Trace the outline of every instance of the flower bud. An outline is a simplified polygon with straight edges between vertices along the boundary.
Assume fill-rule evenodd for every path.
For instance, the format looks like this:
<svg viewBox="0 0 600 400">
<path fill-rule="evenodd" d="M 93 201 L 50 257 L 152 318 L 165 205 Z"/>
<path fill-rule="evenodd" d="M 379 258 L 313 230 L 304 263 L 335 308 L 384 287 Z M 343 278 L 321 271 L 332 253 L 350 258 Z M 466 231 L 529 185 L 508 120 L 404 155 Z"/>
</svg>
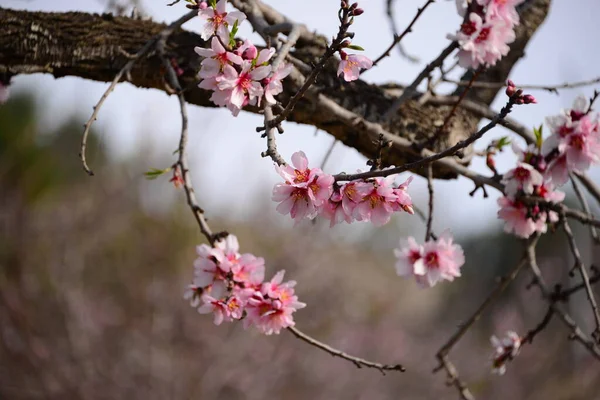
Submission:
<svg viewBox="0 0 600 400">
<path fill-rule="evenodd" d="M 507 87 L 505 92 L 508 97 L 512 97 L 514 94 L 516 90 L 516 88 L 514 82 L 510 80 L 508 80 L 507 83 Z"/>
<path fill-rule="evenodd" d="M 364 13 L 364 10 L 361 8 L 357 8 L 351 13 L 355 16 L 358 16 Z"/>
<path fill-rule="evenodd" d="M 530 94 L 527 94 L 523 96 L 523 100 L 524 104 L 536 104 L 537 102 L 534 96 Z"/>
</svg>

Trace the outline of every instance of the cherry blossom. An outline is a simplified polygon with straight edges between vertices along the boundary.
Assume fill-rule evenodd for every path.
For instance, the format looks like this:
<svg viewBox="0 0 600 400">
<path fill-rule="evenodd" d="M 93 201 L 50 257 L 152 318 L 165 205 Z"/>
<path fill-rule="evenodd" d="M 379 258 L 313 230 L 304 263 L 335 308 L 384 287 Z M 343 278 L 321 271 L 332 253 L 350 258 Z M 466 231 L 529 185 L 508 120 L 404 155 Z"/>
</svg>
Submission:
<svg viewBox="0 0 600 400">
<path fill-rule="evenodd" d="M 229 43 L 229 27 L 234 25 L 236 21 L 239 23 L 243 22 L 246 18 L 244 13 L 238 11 L 226 12 L 227 0 L 221 0 L 216 3 L 216 8 L 208 7 L 199 10 L 198 15 L 202 18 L 207 20 L 201 32 L 202 39 L 207 40 L 214 34 L 216 33 L 221 41 L 225 43 Z"/>
<path fill-rule="evenodd" d="M 357 80 L 359 76 L 362 69 L 370 69 L 374 63 L 368 57 L 361 55 L 354 55 L 356 54 L 348 55 L 344 51 L 340 51 L 341 59 L 337 71 L 337 75 L 343 75 L 344 80 L 348 82 L 352 81 Z"/>
<path fill-rule="evenodd" d="M 502 375 L 506 372 L 506 364 L 517 356 L 520 350 L 522 344 L 522 340 L 516 332 L 508 331 L 505 337 L 500 340 L 496 336 L 492 336 L 490 340 L 492 345 L 494 348 L 494 353 L 492 357 L 492 372 Z"/>
<path fill-rule="evenodd" d="M 419 246 L 415 240 L 411 237 L 400 242 L 400 248 L 395 250 L 395 254 L 398 259 L 396 265 L 396 270 L 399 276 L 414 276 L 417 283 L 422 287 L 432 287 L 442 280 L 452 281 L 457 277 L 461 276 L 460 269 L 465 261 L 463 249 L 458 245 L 453 243 L 453 239 L 449 232 L 445 231 L 438 240 L 429 240 L 423 246 Z"/>
</svg>

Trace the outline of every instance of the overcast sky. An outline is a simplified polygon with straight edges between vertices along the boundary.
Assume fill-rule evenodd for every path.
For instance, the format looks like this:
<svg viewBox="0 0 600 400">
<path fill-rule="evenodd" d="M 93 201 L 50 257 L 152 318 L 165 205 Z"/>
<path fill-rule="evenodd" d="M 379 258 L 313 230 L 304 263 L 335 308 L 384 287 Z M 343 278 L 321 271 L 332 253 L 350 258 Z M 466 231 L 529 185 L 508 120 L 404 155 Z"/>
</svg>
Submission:
<svg viewBox="0 0 600 400">
<path fill-rule="evenodd" d="M 197 167 L 192 170 L 201 201 L 207 210 L 222 213 L 230 209 L 237 217 L 244 217 L 248 198 L 269 199 L 272 185 L 278 180 L 270 160 L 259 157 L 266 145 L 253 128 L 261 124 L 261 117 L 243 113 L 235 119 L 226 110 L 204 109 L 193 106 L 190 110 L 190 158 Z M 600 2 L 596 0 L 554 0 L 549 16 L 528 47 L 526 57 L 515 68 L 511 77 L 517 84 L 552 84 L 593 78 L 600 75 L 600 57 L 597 51 L 597 39 L 600 35 Z M 102 142 L 109 146 L 112 156 L 122 158 L 150 147 L 166 161 L 177 145 L 180 123 L 176 99 L 158 91 L 132 88 L 129 84 L 120 84 L 100 112 L 97 123 L 103 130 Z M 439 1 L 431 6 L 403 42 L 407 50 L 421 58 L 422 64 L 412 65 L 395 54 L 362 76 L 369 82 L 410 82 L 419 71 L 447 45 L 446 34 L 455 31 L 460 21 L 455 10 L 454 1 Z M 50 75 L 16 76 L 12 91 L 34 89 L 44 110 L 43 122 L 55 127 L 67 114 L 64 109 L 74 109 L 86 119 L 108 84 L 72 78 L 53 79 Z M 496 192 L 484 201 L 479 195 L 472 199 L 468 194 L 473 185 L 465 180 L 437 183 L 436 209 L 438 229 L 449 228 L 458 233 L 473 233 L 499 223 L 496 219 Z M 365 48 L 365 54 L 375 59 L 389 43 L 391 38 L 384 8 L 385 0 L 362 0 L 361 5 L 366 11 L 354 24 L 355 42 Z M 287 15 L 330 37 L 336 30 L 338 1 L 309 0 L 301 1 L 272 0 L 268 2 Z M 314 166 L 319 164 L 332 141 L 330 136 L 311 127 L 287 123 L 285 134 L 278 138 L 279 151 L 288 159 L 295 150 L 303 149 Z M 512 116 L 529 126 L 539 125 L 546 115 L 556 114 L 563 107 L 567 107 L 578 93 L 590 96 L 594 88 L 561 91 L 561 97 L 544 92 L 534 92 L 540 104 L 516 108 Z M 2 7 L 36 10 L 102 12 L 105 4 L 98 0 L 71 1 L 67 0 L 2 0 Z M 338 144 L 328 164 L 328 172 L 351 171 L 365 167 L 365 159 L 354 150 Z M 156 20 L 170 22 L 187 11 L 181 2 L 179 6 L 166 7 L 167 0 L 145 0 L 145 8 Z M 395 9 L 399 28 L 404 29 L 424 0 L 397 0 Z M 411 187 L 413 198 L 422 208 L 426 203 L 426 187 L 422 178 L 416 178 Z M 501 173 L 514 163 L 514 156 L 507 154 L 498 160 Z M 198 18 L 184 25 L 187 30 L 199 31 L 202 22 Z M 502 129 L 496 129 L 486 136 L 486 143 L 507 133 Z M 488 174 L 481 160 L 473 163 L 475 170 Z M 167 165 L 139 165 L 139 175 L 151 167 L 163 167 Z M 251 35 L 248 22 L 239 35 Z M 598 180 L 600 173 L 597 167 L 590 173 Z M 94 165 L 93 170 L 102 174 L 102 165 Z M 501 99 L 493 105 L 498 110 L 505 100 Z M 267 203 L 272 208 L 268 211 L 275 215 L 275 205 Z M 407 221 L 402 217 L 393 223 L 401 224 Z"/>
</svg>

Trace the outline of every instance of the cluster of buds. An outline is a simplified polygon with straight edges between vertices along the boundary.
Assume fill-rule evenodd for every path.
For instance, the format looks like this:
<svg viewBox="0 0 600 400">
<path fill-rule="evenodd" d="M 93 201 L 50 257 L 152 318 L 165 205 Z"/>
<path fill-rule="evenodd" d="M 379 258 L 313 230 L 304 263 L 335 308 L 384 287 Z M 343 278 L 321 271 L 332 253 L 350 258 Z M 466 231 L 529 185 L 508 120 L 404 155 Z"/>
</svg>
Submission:
<svg viewBox="0 0 600 400">
<path fill-rule="evenodd" d="M 285 215 L 289 214 L 297 222 L 304 219 L 313 219 L 319 215 L 330 221 L 331 226 L 344 221 L 348 223 L 355 221 L 370 221 L 378 227 L 388 223 L 393 212 L 402 211 L 413 214 L 412 201 L 407 190 L 412 178 L 397 187 L 393 186 L 395 176 L 365 180 L 355 180 L 342 185 L 337 184 L 333 176 L 325 173 L 319 168 L 309 168 L 306 155 L 300 151 L 293 154 L 292 159 L 292 165 L 275 166 L 278 173 L 284 179 L 284 183 L 278 183 L 274 186 L 272 200 L 279 203 L 277 211 Z"/>
<path fill-rule="evenodd" d="M 457 41 L 461 47 L 458 54 L 459 64 L 465 68 L 477 68 L 481 66 L 489 67 L 494 65 L 511 50 L 508 45 L 516 39 L 514 29 L 519 23 L 519 17 L 515 7 L 525 0 L 457 0 L 458 13 L 465 19 L 460 28 L 454 35 L 448 35 L 448 39 Z"/>
<path fill-rule="evenodd" d="M 346 39 L 341 42 L 338 50 L 341 60 L 338 67 L 337 74 L 338 76 L 342 75 L 344 80 L 348 82 L 357 80 L 362 70 L 370 69 L 374 63 L 366 56 L 355 54 L 349 54 L 343 49 L 349 49 L 363 51 L 362 47 L 352 44 L 351 39 L 355 36 L 351 33 L 345 33 Z M 364 10 L 358 7 L 358 3 L 349 4 L 346 0 L 342 0 L 338 16 L 340 21 L 340 31 L 345 32 L 353 22 L 355 16 L 363 14 Z"/>
<path fill-rule="evenodd" d="M 507 87 L 505 91 L 506 95 L 514 100 L 515 104 L 536 104 L 537 102 L 534 96 L 530 94 L 523 94 L 522 89 L 517 89 L 513 81 L 509 80 L 507 82 Z"/>
<path fill-rule="evenodd" d="M 263 259 L 248 253 L 240 255 L 238 240 L 234 235 L 229 235 L 224 239 L 217 241 L 213 246 L 201 245 L 196 248 L 198 257 L 194 263 L 195 272 L 193 283 L 189 285 L 184 297 L 202 314 L 214 314 L 214 324 L 219 325 L 225 321 L 244 320 L 244 328 L 252 326 L 264 334 L 278 334 L 280 330 L 294 325 L 293 313 L 306 305 L 300 302 L 294 292 L 295 281 L 283 282 L 284 271 L 280 271 L 269 282 L 264 282 L 265 267 Z"/>
</svg>

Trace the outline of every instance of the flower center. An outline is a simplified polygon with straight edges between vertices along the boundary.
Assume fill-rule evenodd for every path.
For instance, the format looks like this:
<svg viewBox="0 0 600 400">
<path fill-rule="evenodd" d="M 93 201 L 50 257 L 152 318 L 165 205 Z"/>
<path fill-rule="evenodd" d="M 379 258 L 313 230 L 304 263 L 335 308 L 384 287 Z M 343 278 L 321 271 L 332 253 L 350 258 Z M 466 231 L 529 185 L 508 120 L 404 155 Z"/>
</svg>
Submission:
<svg viewBox="0 0 600 400">
<path fill-rule="evenodd" d="M 574 147 L 579 150 L 582 150 L 584 146 L 585 143 L 583 138 L 582 135 L 576 135 L 570 138 L 570 144 L 573 148 Z"/>
<path fill-rule="evenodd" d="M 309 169 L 303 170 L 305 171 L 300 171 L 296 169 L 295 168 L 294 172 L 296 176 L 294 179 L 295 184 L 296 183 L 300 183 L 307 182 L 310 174 L 310 170 Z"/>
<path fill-rule="evenodd" d="M 431 253 L 427 253 L 425 257 L 425 261 L 426 263 L 429 268 L 438 268 L 439 266 L 439 261 L 438 254 L 435 252 L 429 252 Z"/>
<path fill-rule="evenodd" d="M 464 34 L 469 36 L 476 32 L 476 27 L 475 23 L 471 22 L 466 22 L 461 25 L 461 30 Z"/>
<path fill-rule="evenodd" d="M 516 168 L 514 175 L 517 180 L 522 181 L 529 179 L 530 175 L 530 171 L 524 168 L 520 167 Z"/>
<path fill-rule="evenodd" d="M 483 28 L 477 37 L 475 41 L 479 43 L 482 42 L 487 41 L 491 30 L 489 27 L 485 27 L 487 28 Z"/>
</svg>

